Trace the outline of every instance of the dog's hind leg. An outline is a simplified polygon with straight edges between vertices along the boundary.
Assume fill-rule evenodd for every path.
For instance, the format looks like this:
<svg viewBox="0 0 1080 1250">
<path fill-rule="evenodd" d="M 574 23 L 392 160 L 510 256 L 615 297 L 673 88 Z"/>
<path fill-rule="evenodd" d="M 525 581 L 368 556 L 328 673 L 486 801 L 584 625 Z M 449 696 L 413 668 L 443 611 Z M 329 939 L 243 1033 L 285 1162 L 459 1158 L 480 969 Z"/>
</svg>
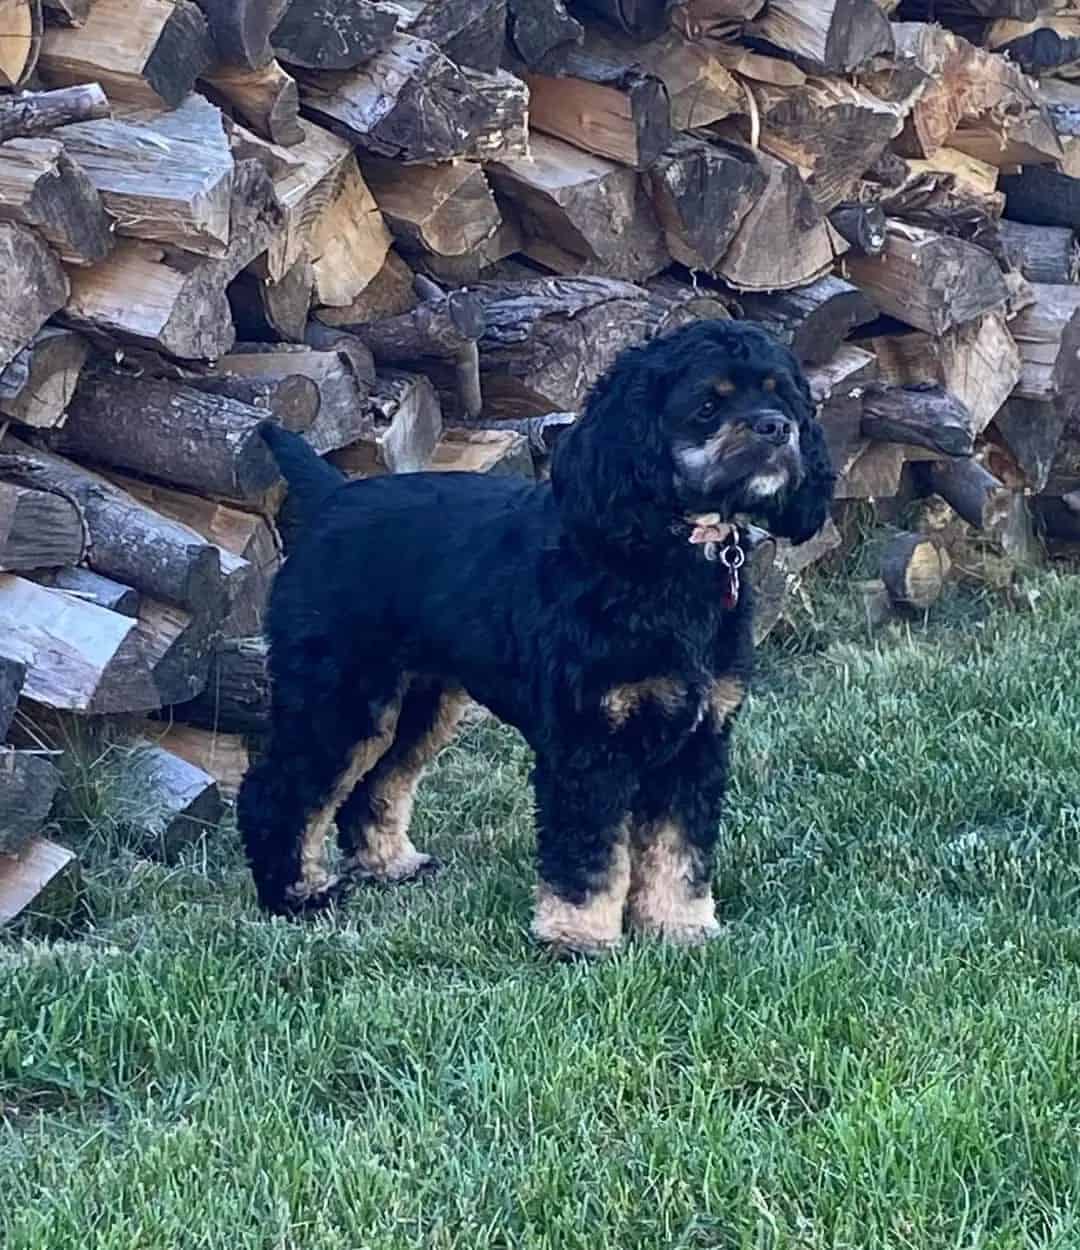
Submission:
<svg viewBox="0 0 1080 1250">
<path fill-rule="evenodd" d="M 558 955 L 599 955 L 615 949 L 621 943 L 624 908 L 630 885 L 628 818 L 638 779 L 629 764 L 598 760 L 587 767 L 581 760 L 566 764 L 539 758 L 535 771 L 539 875 L 532 935 Z"/>
<path fill-rule="evenodd" d="M 469 699 L 462 690 L 445 688 L 437 682 L 415 679 L 403 703 L 394 741 L 370 773 L 357 785 L 338 813 L 339 844 L 349 857 L 345 865 L 357 878 L 392 885 L 434 871 L 439 865 L 433 857 L 417 850 L 408 836 L 415 796 L 424 768 L 455 735 Z"/>
<path fill-rule="evenodd" d="M 247 774 L 238 797 L 237 816 L 261 904 L 272 912 L 293 913 L 323 908 L 333 899 L 337 882 L 326 869 L 326 838 L 338 810 L 360 779 L 372 769 L 391 744 L 401 705 L 400 691 L 358 698 L 355 688 L 349 690 L 348 702 L 343 701 L 340 689 L 321 701 L 315 689 L 301 690 L 297 699 L 288 699 L 288 685 L 281 699 L 276 688 L 271 742 L 264 758 Z"/>
</svg>

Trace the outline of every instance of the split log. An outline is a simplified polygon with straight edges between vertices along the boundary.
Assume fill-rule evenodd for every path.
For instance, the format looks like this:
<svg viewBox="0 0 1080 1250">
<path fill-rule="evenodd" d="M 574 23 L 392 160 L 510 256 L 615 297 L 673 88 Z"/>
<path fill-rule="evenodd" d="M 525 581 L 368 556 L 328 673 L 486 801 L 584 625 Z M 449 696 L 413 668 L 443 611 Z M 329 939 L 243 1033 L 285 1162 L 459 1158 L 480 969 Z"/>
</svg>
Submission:
<svg viewBox="0 0 1080 1250">
<path fill-rule="evenodd" d="M 447 287 L 465 286 L 484 278 L 494 276 L 500 266 L 523 251 L 525 242 L 513 203 L 501 197 L 499 207 L 501 219 L 495 230 L 467 252 L 454 256 L 443 256 L 421 251 L 408 251 L 409 263 L 415 267 L 417 273 Z"/>
<path fill-rule="evenodd" d="M 788 52 L 815 70 L 839 74 L 852 73 L 876 56 L 893 52 L 894 42 L 890 24 L 880 7 L 870 0 L 771 0 L 762 16 L 754 23 L 753 32 L 768 42 Z"/>
<path fill-rule="evenodd" d="M 742 220 L 734 238 L 713 273 L 739 291 L 776 291 L 806 285 L 830 270 L 837 255 L 845 250 L 844 242 L 832 231 L 798 172 L 793 165 L 760 151 L 756 156 L 766 179 L 764 187 Z"/>
<path fill-rule="evenodd" d="M 220 359 L 209 375 L 186 378 L 187 384 L 208 394 L 230 398 L 260 411 L 291 432 L 303 433 L 309 430 L 319 413 L 320 402 L 319 389 L 311 379 L 287 371 L 287 365 L 278 364 L 273 375 L 250 376 L 240 372 L 246 357 L 231 354 Z"/>
<path fill-rule="evenodd" d="M 24 425 L 39 428 L 50 428 L 61 424 L 66 417 L 67 408 L 90 350 L 87 340 L 75 332 L 47 324 L 0 375 L 0 413 Z"/>
<path fill-rule="evenodd" d="M 466 255 L 478 247 L 496 231 L 501 223 L 501 216 L 484 173 L 476 164 L 456 162 L 431 166 L 403 166 L 391 161 L 373 160 L 363 164 L 363 176 L 400 250 L 405 254 L 425 252 L 444 257 Z"/>
<path fill-rule="evenodd" d="M 105 714 L 150 710 L 160 706 L 160 699 L 140 647 L 136 622 L 58 590 L 48 589 L 11 574 L 0 574 L 0 629 L 5 639 L 5 651 L 27 665 L 23 695 L 52 709 Z"/>
<path fill-rule="evenodd" d="M 206 20 L 196 5 L 188 0 L 96 0 L 81 28 L 50 27 L 45 31 L 38 68 L 40 76 L 47 85 L 62 86 L 98 81 L 112 100 L 154 108 L 178 106 L 192 89 L 196 80 L 213 62 L 214 50 Z"/>
<path fill-rule="evenodd" d="M 837 501 L 857 499 L 875 502 L 894 499 L 900 492 L 905 467 L 908 462 L 910 449 L 898 444 L 890 443 L 867 442 L 855 456 L 837 484 L 835 495 Z"/>
<path fill-rule="evenodd" d="M 22 224 L 33 228 L 52 245 L 64 260 L 73 264 L 91 264 L 107 256 L 113 247 L 111 223 L 99 194 L 86 172 L 67 155 L 63 146 L 53 138 L 11 139 L 0 147 L 0 220 Z"/>
<path fill-rule="evenodd" d="M 12 453 L 24 482 L 37 482 L 74 500 L 81 510 L 89 540 L 86 558 L 94 571 L 143 593 L 186 606 L 197 612 L 217 611 L 224 606 L 225 593 L 218 555 L 193 528 L 175 523 L 101 476 L 56 455 L 8 438 L 3 449 Z M 0 467 L 8 475 L 13 471 L 0 459 Z"/>
<path fill-rule="evenodd" d="M 273 53 L 270 44 L 271 34 L 291 0 L 195 0 L 207 19 L 216 55 L 215 60 L 222 64 L 250 69 L 261 69 L 272 59 Z"/>
<path fill-rule="evenodd" d="M 916 332 L 875 336 L 862 344 L 876 355 L 882 380 L 892 385 L 903 386 L 926 383 L 939 385 L 962 403 L 971 414 L 975 434 L 981 433 L 999 411 L 1021 378 L 1021 355 L 1003 315 L 994 313 L 941 335 Z"/>
<path fill-rule="evenodd" d="M 442 433 L 442 409 L 437 395 L 429 379 L 423 375 L 388 370 L 380 372 L 371 397 L 371 406 L 376 425 L 374 440 L 379 463 L 392 473 L 413 472 L 426 468 Z"/>
<path fill-rule="evenodd" d="M 248 769 L 249 761 L 247 748 L 239 735 L 211 732 L 186 725 L 146 720 L 133 726 L 133 731 L 139 733 L 148 740 L 204 771 L 216 779 L 221 794 L 228 800 L 234 798 Z"/>
<path fill-rule="evenodd" d="M 198 95 L 192 95 L 172 112 L 94 121 L 65 126 L 56 136 L 98 189 L 120 235 L 144 239 L 205 255 L 222 256 L 229 242 L 234 163 L 220 110 Z"/>
<path fill-rule="evenodd" d="M 692 38 L 707 39 L 722 39 L 734 32 L 741 32 L 742 25 L 756 17 L 765 8 L 765 0 L 683 0 L 671 13 L 672 21 Z"/>
<path fill-rule="evenodd" d="M 98 83 L 92 82 L 53 91 L 28 92 L 0 99 L 0 143 L 18 137 L 33 137 L 49 133 L 57 127 L 73 123 L 108 117 L 110 110 L 108 99 Z"/>
<path fill-rule="evenodd" d="M 270 726 L 270 679 L 268 669 L 268 643 L 262 635 L 221 640 L 215 649 L 206 688 L 200 696 L 177 710 L 178 716 L 185 722 L 207 730 L 250 735 L 264 733 Z"/>
<path fill-rule="evenodd" d="M 349 330 L 369 347 L 377 363 L 390 365 L 406 363 L 417 358 L 457 358 L 461 352 L 483 336 L 486 324 L 482 302 L 474 292 L 462 289 L 420 303 L 411 311 L 396 317 L 350 326 Z"/>
<path fill-rule="evenodd" d="M 564 0 L 509 0 L 507 34 L 512 51 L 530 68 L 541 69 L 560 62 L 568 50 L 581 44 L 583 37 L 583 26 L 567 12 Z"/>
<path fill-rule="evenodd" d="M 26 665 L 23 661 L 0 652 L 0 742 L 6 741 L 16 712 L 19 697 L 25 681 Z"/>
<path fill-rule="evenodd" d="M 33 75 L 40 55 L 43 26 L 41 0 L 0 0 L 0 88 L 15 89 L 22 87 Z"/>
<path fill-rule="evenodd" d="M 862 174 L 874 164 L 903 127 L 903 108 L 883 101 L 862 88 L 842 80 L 813 79 L 798 87 L 773 87 L 762 84 L 752 87 L 756 108 L 755 126 L 760 126 L 760 144 L 766 151 L 797 166 L 803 173 L 809 189 L 819 207 L 827 214 L 850 195 Z M 744 137 L 750 137 L 749 124 L 744 124 Z"/>
<path fill-rule="evenodd" d="M 65 306 L 70 290 L 67 278 L 54 252 L 32 232 L 20 226 L 0 222 L 0 368 L 6 367 L 23 348 L 27 347 L 50 316 Z"/>
<path fill-rule="evenodd" d="M 1017 397 L 1010 398 L 998 412 L 987 432 L 987 438 L 1008 450 L 1010 460 L 1020 475 L 1023 489 L 1037 494 L 1047 488 L 1057 452 L 1067 425 L 1069 405 L 1076 389 L 1065 395 L 1042 401 Z"/>
<path fill-rule="evenodd" d="M 672 141 L 670 105 L 667 91 L 659 77 L 645 73 L 632 62 L 603 60 L 573 49 L 565 56 L 565 77 L 528 73 L 530 126 L 593 153 L 640 170 L 650 168 Z"/>
<path fill-rule="evenodd" d="M 881 555 L 881 576 L 893 603 L 925 612 L 940 598 L 948 572 L 948 557 L 926 534 L 902 533 L 890 540 Z"/>
<path fill-rule="evenodd" d="M 406 163 L 430 163 L 460 157 L 491 160 L 526 151 L 525 120 L 528 91 L 520 80 L 502 70 L 489 74 L 457 67 L 431 42 L 396 33 L 389 47 L 362 67 L 349 73 L 312 73 L 298 70 L 305 113 L 338 133 L 369 156 L 393 158 Z"/>
<path fill-rule="evenodd" d="M 942 236 L 921 228 L 890 222 L 885 249 L 879 258 L 850 257 L 847 262 L 848 276 L 887 314 L 932 334 L 939 334 L 1004 306 L 1009 294 L 998 265 L 986 251 L 962 240 Z"/>
<path fill-rule="evenodd" d="M 40 489 L 0 480 L 0 571 L 8 572 L 76 565 L 82 561 L 86 549 L 87 535 L 80 509 L 69 496 L 56 490 Z"/>
<path fill-rule="evenodd" d="M 433 452 L 430 464 L 431 471 L 447 472 L 460 471 L 498 475 L 511 474 L 532 478 L 535 474 L 528 440 L 522 433 L 492 429 L 470 429 L 455 428 L 446 430 Z"/>
<path fill-rule="evenodd" d="M 863 403 L 867 387 L 877 378 L 877 361 L 871 353 L 851 344 L 842 344 L 830 361 L 822 365 L 808 367 L 807 376 L 835 470 L 843 477 L 868 444 L 861 430 Z"/>
<path fill-rule="evenodd" d="M 1002 175 L 999 184 L 1006 197 L 1006 212 L 1009 218 L 1031 225 L 1064 227 L 1073 231 L 1080 230 L 1080 183 L 1075 178 L 1044 165 L 1028 165 L 1021 173 Z"/>
<path fill-rule="evenodd" d="M 639 39 L 649 38 L 659 34 L 667 26 L 669 5 L 668 0 L 581 0 L 582 6 L 607 21 L 619 27 L 627 33 Z"/>
<path fill-rule="evenodd" d="M 315 281 L 315 300 L 319 305 L 341 307 L 352 303 L 379 272 L 392 241 L 375 200 L 365 182 L 354 157 L 346 161 L 335 191 L 311 227 L 309 241 Z"/>
<path fill-rule="evenodd" d="M 270 278 L 268 271 L 268 257 L 259 258 L 236 278 L 226 291 L 235 327 L 240 338 L 256 341 L 303 343 L 315 289 L 315 270 L 307 256 L 299 258 L 278 282 Z"/>
<path fill-rule="evenodd" d="M 0 924 L 9 922 L 23 915 L 46 932 L 66 932 L 86 914 L 86 903 L 78 862 L 73 852 L 43 837 L 34 837 L 15 856 L 0 856 Z"/>
<path fill-rule="evenodd" d="M 33 578 L 42 584 L 71 594 L 126 617 L 137 618 L 140 605 L 140 597 L 135 589 L 103 576 L 87 568 L 78 567 L 53 570 Z"/>
<path fill-rule="evenodd" d="M 89 12 L 92 0 L 42 0 L 42 6 L 47 20 L 56 22 L 63 25 L 80 26 L 84 24 Z"/>
<path fill-rule="evenodd" d="M 339 352 L 344 354 L 350 362 L 355 377 L 361 386 L 373 386 L 376 378 L 374 358 L 370 350 L 358 337 L 347 330 L 326 325 L 316 320 L 310 320 L 304 334 L 304 344 L 318 352 Z"/>
<path fill-rule="evenodd" d="M 276 465 L 258 430 L 264 415 L 244 404 L 201 392 L 165 379 L 140 379 L 104 372 L 83 378 L 73 400 L 67 424 L 55 439 L 59 450 L 95 462 L 144 473 L 164 481 L 239 502 L 256 501 L 280 480 Z"/>
<path fill-rule="evenodd" d="M 1067 327 L 1076 319 L 1080 324 L 1080 286 L 1036 284 L 1032 288 L 1036 300 L 1010 323 L 1010 331 L 1019 349 L 1023 368 L 1014 393 L 1018 398 L 1040 401 L 1051 399 L 1057 394 L 1054 372 L 1062 352 L 1062 346 Z"/>
<path fill-rule="evenodd" d="M 648 171 L 647 180 L 672 258 L 689 268 L 714 272 L 746 215 L 766 185 L 766 178 L 750 149 L 718 140 L 711 142 L 679 135 Z"/>
<path fill-rule="evenodd" d="M 997 166 L 1054 162 L 1062 157 L 1061 145 L 1035 87 L 1015 64 L 976 46 L 939 26 L 920 23 L 894 24 L 897 62 L 911 65 L 926 75 L 927 85 L 916 100 L 897 148 L 904 155 L 929 157 L 945 144 Z"/>
<path fill-rule="evenodd" d="M 275 59 L 267 65 L 257 69 L 218 65 L 201 76 L 211 96 L 221 101 L 258 135 L 275 144 L 287 147 L 303 142 L 304 132 L 299 121 L 300 97 L 296 80 L 286 72 Z"/>
<path fill-rule="evenodd" d="M 415 276 L 412 269 L 395 251 L 391 250 L 376 274 L 357 298 L 347 305 L 339 308 L 323 307 L 316 310 L 315 317 L 319 323 L 335 328 L 359 325 L 401 315 L 414 309 L 420 301 L 415 291 Z"/>
<path fill-rule="evenodd" d="M 871 322 L 877 316 L 877 309 L 858 288 L 835 276 L 829 275 L 801 288 L 771 295 L 749 294 L 740 300 L 745 316 L 762 324 L 776 337 L 791 349 L 803 364 L 824 364 L 834 356 L 841 343 L 855 327 Z"/>
<path fill-rule="evenodd" d="M 157 696 L 155 707 L 166 707 L 185 702 L 197 696 L 205 687 L 208 678 L 211 655 L 220 631 L 222 616 L 208 613 L 194 615 L 177 606 L 150 599 L 142 599 L 134 631 L 140 657 L 149 670 Z"/>
<path fill-rule="evenodd" d="M 224 637 L 242 636 L 260 631 L 270 586 L 280 564 L 281 543 L 272 525 L 262 516 L 167 487 L 114 473 L 110 479 L 160 516 L 192 531 L 216 549 L 227 589 L 228 614 L 220 630 Z"/>
<path fill-rule="evenodd" d="M 507 0 L 439 0 L 439 3 L 426 3 L 415 20 L 408 25 L 408 34 L 435 43 L 451 61 L 461 66 L 485 72 L 493 72 L 499 68 L 505 45 L 508 10 Z"/>
<path fill-rule="evenodd" d="M 515 206 L 523 236 L 523 252 L 556 273 L 617 276 L 639 282 L 661 271 L 670 262 L 664 237 L 640 177 L 633 171 L 543 134 L 533 135 L 530 158 L 507 161 L 489 167 L 494 189 Z"/>
<path fill-rule="evenodd" d="M 225 813 L 225 805 L 216 780 L 206 771 L 164 748 L 154 741 L 145 738 L 135 741 L 130 767 L 131 782 L 148 796 L 139 813 L 139 820 L 159 857 L 171 863 L 183 848 L 198 840 L 217 827 Z"/>
<path fill-rule="evenodd" d="M 61 779 L 60 773 L 46 756 L 27 751 L 17 751 L 0 747 L 0 864 L 3 858 L 18 854 L 27 842 L 41 831 L 48 819 Z M 6 918 L 0 910 L 0 923 Z M 0 878 L 4 869 L 0 866 Z"/>
<path fill-rule="evenodd" d="M 391 7 L 368 0 L 291 0 L 283 17 L 272 32 L 273 49 L 283 62 L 313 70 L 347 70 L 355 68 L 387 47 L 396 29 L 397 16 Z"/>
<path fill-rule="evenodd" d="M 1038 226 L 1004 219 L 998 228 L 1006 254 L 1011 262 L 1030 283 L 1066 284 L 1075 283 L 1080 275 L 1080 260 L 1073 230 L 1066 227 Z"/>
<path fill-rule="evenodd" d="M 955 457 L 970 456 L 974 451 L 975 430 L 971 414 L 959 400 L 940 387 L 926 383 L 907 386 L 875 386 L 869 390 L 864 400 L 861 428 L 863 434 L 872 440 L 924 447 L 942 455 Z"/>
</svg>

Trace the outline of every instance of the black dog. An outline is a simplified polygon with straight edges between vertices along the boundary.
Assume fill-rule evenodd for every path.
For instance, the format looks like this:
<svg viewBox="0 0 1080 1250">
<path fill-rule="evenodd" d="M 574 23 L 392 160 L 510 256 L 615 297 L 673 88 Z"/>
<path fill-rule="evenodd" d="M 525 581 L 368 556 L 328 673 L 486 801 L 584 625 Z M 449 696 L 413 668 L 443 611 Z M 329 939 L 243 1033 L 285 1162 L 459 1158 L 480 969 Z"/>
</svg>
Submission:
<svg viewBox="0 0 1080 1250">
<path fill-rule="evenodd" d="M 744 696 L 752 659 L 750 589 L 739 574 L 747 544 L 735 514 L 757 515 L 774 533 L 805 542 L 825 521 L 835 479 L 805 379 L 792 355 L 758 326 L 710 320 L 624 353 L 594 389 L 582 418 L 557 445 L 550 486 L 471 474 L 422 473 L 347 483 L 295 436 L 267 426 L 266 437 L 309 523 L 277 579 L 269 613 L 274 718 L 268 754 L 247 776 L 239 798 L 239 818 L 261 903 L 273 911 L 293 912 L 325 905 L 336 889 L 325 863 L 326 836 L 335 818 L 348 873 L 379 882 L 404 882 L 433 866 L 409 839 L 410 808 L 422 768 L 451 737 L 469 696 L 520 730 L 534 751 L 540 877 L 533 928 L 536 938 L 564 952 L 596 953 L 619 944 L 624 926 L 686 944 L 716 934 L 711 878 L 732 722 Z"/>
</svg>

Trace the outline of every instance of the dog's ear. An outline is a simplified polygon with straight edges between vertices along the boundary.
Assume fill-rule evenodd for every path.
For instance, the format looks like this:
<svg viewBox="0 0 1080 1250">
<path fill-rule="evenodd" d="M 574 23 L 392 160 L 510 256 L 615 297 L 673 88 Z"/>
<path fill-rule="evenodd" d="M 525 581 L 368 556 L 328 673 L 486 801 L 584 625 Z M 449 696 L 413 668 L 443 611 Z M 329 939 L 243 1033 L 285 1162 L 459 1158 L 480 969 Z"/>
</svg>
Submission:
<svg viewBox="0 0 1080 1250">
<path fill-rule="evenodd" d="M 559 438 L 551 466 L 552 488 L 567 532 L 590 545 L 635 546 L 658 523 L 659 509 L 650 505 L 668 503 L 674 488 L 669 446 L 663 436 L 660 418 L 663 406 L 663 352 L 653 345 L 624 352 L 595 387 L 579 420 Z"/>
<path fill-rule="evenodd" d="M 808 382 L 794 357 L 790 357 L 789 367 L 778 372 L 778 396 L 798 422 L 804 477 L 796 489 L 785 492 L 763 510 L 768 528 L 775 536 L 788 538 L 796 545 L 806 542 L 817 533 L 828 518 L 836 484 L 836 476 L 822 428 L 816 417 L 816 410 Z"/>
</svg>

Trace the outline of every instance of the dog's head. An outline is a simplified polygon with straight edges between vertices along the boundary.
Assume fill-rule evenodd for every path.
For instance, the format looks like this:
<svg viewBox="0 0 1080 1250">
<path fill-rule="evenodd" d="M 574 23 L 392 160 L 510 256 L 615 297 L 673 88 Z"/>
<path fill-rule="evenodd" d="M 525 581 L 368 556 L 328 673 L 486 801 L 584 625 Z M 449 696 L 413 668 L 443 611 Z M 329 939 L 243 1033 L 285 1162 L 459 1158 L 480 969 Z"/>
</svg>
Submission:
<svg viewBox="0 0 1080 1250">
<path fill-rule="evenodd" d="M 756 517 L 775 534 L 803 543 L 820 528 L 827 516 L 836 480 L 806 380 L 794 356 L 758 324 L 736 321 L 702 321 L 623 353 L 594 388 L 581 419 L 560 439 L 552 469 L 552 485 L 567 527 L 585 541 L 637 547 L 670 533 L 679 520 L 697 514 L 718 514 L 724 521 L 741 512 Z"/>
</svg>

